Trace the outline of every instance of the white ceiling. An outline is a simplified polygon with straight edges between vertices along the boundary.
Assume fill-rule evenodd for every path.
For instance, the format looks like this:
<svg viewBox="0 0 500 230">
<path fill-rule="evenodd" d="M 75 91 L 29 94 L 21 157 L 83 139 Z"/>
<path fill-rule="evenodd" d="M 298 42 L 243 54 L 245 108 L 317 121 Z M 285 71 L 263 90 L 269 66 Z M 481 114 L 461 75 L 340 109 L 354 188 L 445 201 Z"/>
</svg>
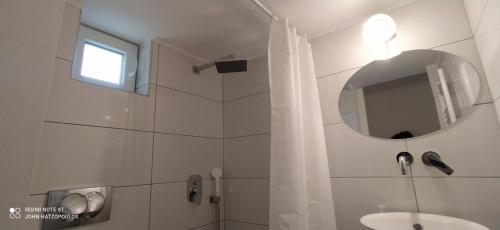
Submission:
<svg viewBox="0 0 500 230">
<path fill-rule="evenodd" d="M 235 54 L 241 57 L 255 57 L 266 53 L 269 22 L 269 18 L 255 6 L 251 0 L 82 0 L 82 22 L 88 25 L 136 43 L 142 44 L 154 38 L 158 38 L 198 56 L 207 59 L 213 59 L 231 54 Z M 278 16 L 289 18 L 290 24 L 295 25 L 300 33 L 307 33 L 311 36 L 317 36 L 326 32 L 335 30 L 363 19 L 372 14 L 407 3 L 412 0 L 262 0 L 260 1 Z"/>
</svg>

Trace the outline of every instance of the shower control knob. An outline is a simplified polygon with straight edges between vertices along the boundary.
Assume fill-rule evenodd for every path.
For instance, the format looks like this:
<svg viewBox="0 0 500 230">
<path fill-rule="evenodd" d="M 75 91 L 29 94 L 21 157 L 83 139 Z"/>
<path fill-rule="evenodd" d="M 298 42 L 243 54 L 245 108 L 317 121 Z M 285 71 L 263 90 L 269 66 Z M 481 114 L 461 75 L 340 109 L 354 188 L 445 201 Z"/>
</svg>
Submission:
<svg viewBox="0 0 500 230">
<path fill-rule="evenodd" d="M 93 217 L 97 216 L 104 206 L 105 204 L 105 199 L 102 193 L 98 192 L 90 192 L 85 195 L 88 204 L 87 207 L 87 211 L 86 216 L 89 217 Z"/>
<path fill-rule="evenodd" d="M 61 214 L 66 215 L 65 220 L 69 222 L 71 222 L 82 216 L 86 212 L 87 208 L 88 205 L 87 200 L 84 196 L 78 193 L 72 193 L 63 198 L 59 206 L 61 208 Z"/>
</svg>

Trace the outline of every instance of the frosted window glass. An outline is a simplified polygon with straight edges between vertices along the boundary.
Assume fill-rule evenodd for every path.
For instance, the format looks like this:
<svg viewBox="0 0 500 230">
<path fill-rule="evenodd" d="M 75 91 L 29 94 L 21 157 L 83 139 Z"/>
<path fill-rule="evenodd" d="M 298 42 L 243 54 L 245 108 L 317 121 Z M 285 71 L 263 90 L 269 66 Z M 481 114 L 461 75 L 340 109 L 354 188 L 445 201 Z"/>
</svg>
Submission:
<svg viewBox="0 0 500 230">
<path fill-rule="evenodd" d="M 122 76 L 122 70 L 124 57 L 123 55 L 100 47 L 90 44 L 86 43 L 84 46 L 81 71 L 81 76 L 102 81 L 107 82 L 114 84 L 121 84 Z"/>
</svg>

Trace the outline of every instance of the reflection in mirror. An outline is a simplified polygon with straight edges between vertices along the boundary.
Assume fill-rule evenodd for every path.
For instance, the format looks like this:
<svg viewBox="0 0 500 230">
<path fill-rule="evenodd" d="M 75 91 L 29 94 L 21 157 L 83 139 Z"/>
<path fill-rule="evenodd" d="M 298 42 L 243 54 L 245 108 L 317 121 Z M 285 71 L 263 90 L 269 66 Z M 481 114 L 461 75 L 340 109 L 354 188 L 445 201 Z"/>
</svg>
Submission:
<svg viewBox="0 0 500 230">
<path fill-rule="evenodd" d="M 431 133 L 448 127 L 465 116 L 471 111 L 480 91 L 480 82 L 478 74 L 472 66 L 462 58 L 446 52 L 427 50 L 412 50 L 403 53 L 391 59 L 382 61 L 375 61 L 363 67 L 352 76 L 342 90 L 339 101 L 340 112 L 346 124 L 351 128 L 365 135 L 379 138 L 396 139 L 411 138 Z"/>
</svg>

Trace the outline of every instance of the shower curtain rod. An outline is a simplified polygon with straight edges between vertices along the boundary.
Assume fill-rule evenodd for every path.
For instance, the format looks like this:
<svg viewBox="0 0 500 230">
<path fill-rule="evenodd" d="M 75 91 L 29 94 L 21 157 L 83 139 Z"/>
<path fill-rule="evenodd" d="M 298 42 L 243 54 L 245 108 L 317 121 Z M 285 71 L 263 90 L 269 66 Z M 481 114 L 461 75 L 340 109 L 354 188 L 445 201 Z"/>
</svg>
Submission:
<svg viewBox="0 0 500 230">
<path fill-rule="evenodd" d="M 278 20 L 278 17 L 277 17 L 264 5 L 258 0 L 252 0 L 258 7 L 272 19 L 274 20 Z"/>
</svg>

